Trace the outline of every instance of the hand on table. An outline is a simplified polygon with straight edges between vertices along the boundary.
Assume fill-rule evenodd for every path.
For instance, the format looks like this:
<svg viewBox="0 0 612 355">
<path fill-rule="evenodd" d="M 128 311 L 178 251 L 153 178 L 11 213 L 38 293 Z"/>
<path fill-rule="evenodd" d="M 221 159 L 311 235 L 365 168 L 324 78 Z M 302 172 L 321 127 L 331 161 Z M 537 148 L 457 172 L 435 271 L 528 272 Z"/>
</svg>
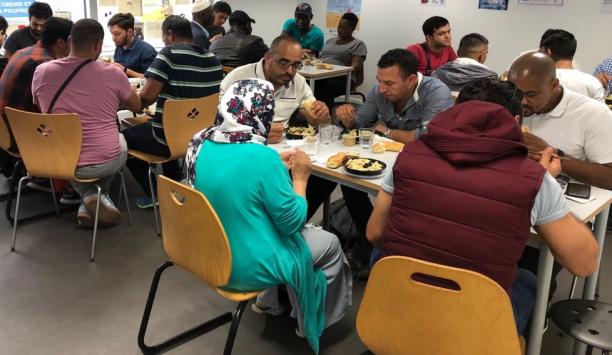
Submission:
<svg viewBox="0 0 612 355">
<path fill-rule="evenodd" d="M 373 126 L 375 127 L 372 127 L 375 131 L 386 132 L 388 128 L 384 122 L 383 121 L 379 121 Z"/>
<path fill-rule="evenodd" d="M 276 144 L 281 142 L 284 129 L 284 124 L 280 122 L 273 122 L 271 125 L 270 131 L 268 135 L 268 143 L 271 144 Z"/>
<path fill-rule="evenodd" d="M 356 116 L 356 112 L 353 106 L 354 105 L 348 104 L 347 104 L 339 106 L 336 110 L 336 117 L 341 121 L 345 128 L 351 128 L 355 120 Z"/>
</svg>

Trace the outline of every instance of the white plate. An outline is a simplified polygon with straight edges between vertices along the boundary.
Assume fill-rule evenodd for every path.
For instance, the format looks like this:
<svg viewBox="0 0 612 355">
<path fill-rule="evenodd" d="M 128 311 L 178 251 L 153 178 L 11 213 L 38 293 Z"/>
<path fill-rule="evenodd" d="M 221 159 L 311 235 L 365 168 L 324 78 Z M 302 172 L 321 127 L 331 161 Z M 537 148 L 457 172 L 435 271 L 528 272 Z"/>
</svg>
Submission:
<svg viewBox="0 0 612 355">
<path fill-rule="evenodd" d="M 349 176 L 364 179 L 377 179 L 383 177 L 386 169 L 382 170 L 380 174 L 369 176 L 365 176 L 353 174 L 347 171 L 343 166 L 343 173 Z"/>
</svg>

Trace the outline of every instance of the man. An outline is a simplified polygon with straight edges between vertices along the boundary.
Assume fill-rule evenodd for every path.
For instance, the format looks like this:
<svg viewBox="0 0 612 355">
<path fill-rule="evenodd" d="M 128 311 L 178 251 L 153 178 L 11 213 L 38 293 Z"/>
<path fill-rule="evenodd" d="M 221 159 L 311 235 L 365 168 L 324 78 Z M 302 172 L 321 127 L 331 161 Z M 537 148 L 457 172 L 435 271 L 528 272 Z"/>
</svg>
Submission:
<svg viewBox="0 0 612 355">
<path fill-rule="evenodd" d="M 448 19 L 438 16 L 434 16 L 429 18 L 423 23 L 422 28 L 426 41 L 408 46 L 406 49 L 411 52 L 417 57 L 418 63 L 418 71 L 424 75 L 429 76 L 439 67 L 458 58 L 457 55 L 451 46 L 451 29 Z"/>
<path fill-rule="evenodd" d="M 109 20 L 107 25 L 109 29 L 116 47 L 114 55 L 114 59 L 115 65 L 121 69 L 129 77 L 144 78 L 143 74 L 149 67 L 155 58 L 157 54 L 156 50 L 149 44 L 135 36 L 134 29 L 134 18 L 132 14 L 128 13 L 117 13 Z"/>
<path fill-rule="evenodd" d="M 321 52 L 324 44 L 324 34 L 318 27 L 311 23 L 313 15 L 311 6 L 307 3 L 301 3 L 296 8 L 293 19 L 287 19 L 283 26 L 282 34 L 291 36 L 300 42 L 304 52 L 317 55 Z"/>
<path fill-rule="evenodd" d="M 5 71 L 0 78 L 0 114 L 4 120 L 8 123 L 5 116 L 5 107 L 10 107 L 31 112 L 40 112 L 40 109 L 33 103 L 32 90 L 32 81 L 36 68 L 41 64 L 56 59 L 65 57 L 69 54 L 70 50 L 68 39 L 73 24 L 72 21 L 55 17 L 51 17 L 42 31 L 39 42 L 32 46 L 20 50 L 15 53 Z M 17 152 L 17 148 L 12 141 L 12 151 Z"/>
<path fill-rule="evenodd" d="M 598 64 L 593 73 L 593 74 L 600 82 L 604 88 L 606 88 L 609 93 L 612 93 L 612 57 L 606 59 L 599 64 Z"/>
<path fill-rule="evenodd" d="M 4 53 L 5 57 L 10 58 L 14 53 L 20 49 L 34 45 L 39 40 L 41 32 L 45 23 L 53 14 L 51 7 L 47 3 L 39 2 L 33 2 L 28 9 L 29 20 L 30 24 L 22 29 L 14 31 L 8 38 L 4 46 Z"/>
<path fill-rule="evenodd" d="M 539 164 L 529 159 L 518 122 L 521 113 L 520 94 L 512 84 L 494 79 L 484 79 L 467 85 L 468 96 L 462 91 L 455 106 L 437 115 L 430 124 L 427 133 L 418 140 L 407 144 L 398 156 L 393 168 L 384 178 L 367 229 L 367 237 L 373 243 L 382 247 L 382 256 L 401 255 L 478 272 L 492 279 L 505 289 L 511 299 L 519 332 L 524 333 L 533 305 L 535 294 L 535 276 L 525 270 L 517 269 L 517 263 L 525 246 L 532 226 L 550 247 L 555 257 L 575 275 L 587 276 L 597 269 L 598 246 L 591 232 L 570 213 L 559 185 L 547 170 L 554 175 L 560 171 L 559 160 L 552 157 L 552 149 L 544 150 Z M 471 101 L 475 99 L 495 102 Z"/>
<path fill-rule="evenodd" d="M 192 20 L 190 24 L 191 26 L 193 40 L 193 44 L 200 46 L 206 50 L 208 50 L 210 46 L 209 33 L 205 27 L 209 25 L 212 17 L 212 11 L 209 0 L 194 0 L 192 7 Z"/>
<path fill-rule="evenodd" d="M 383 54 L 378 63 L 377 78 L 379 84 L 369 92 L 363 104 L 356 113 L 352 105 L 342 105 L 336 110 L 336 115 L 346 128 L 357 127 L 371 127 L 388 138 L 405 143 L 415 140 L 421 132 L 425 130 L 428 122 L 437 114 L 452 105 L 449 89 L 438 79 L 424 76 L 417 71 L 417 59 L 412 53 L 401 49 L 394 49 Z M 341 185 L 347 207 L 360 234 L 365 236 L 367 220 L 373 210 L 367 194 Z M 327 180 L 311 177 L 310 187 L 307 191 L 308 207 L 308 219 L 312 216 L 326 197 L 330 195 L 336 184 Z M 350 261 L 355 270 L 367 265 L 371 247 L 365 240 L 352 251 Z"/>
<path fill-rule="evenodd" d="M 561 29 L 549 29 L 541 36 L 540 47 L 540 51 L 553 59 L 556 69 L 556 75 L 562 85 L 566 88 L 601 102 L 605 102 L 603 85 L 594 76 L 575 69 L 572 64 L 574 55 L 577 47 L 577 42 L 573 34 Z"/>
<path fill-rule="evenodd" d="M 238 10 L 233 12 L 229 18 L 230 27 L 230 31 L 220 39 L 211 44 L 210 49 L 221 62 L 225 66 L 236 67 L 256 62 L 263 58 L 264 54 L 269 50 L 261 37 L 251 35 L 252 31 L 251 24 L 256 22 L 251 18 L 244 11 Z"/>
<path fill-rule="evenodd" d="M 166 47 L 161 50 L 145 74 L 147 79 L 140 95 L 144 108 L 157 101 L 155 115 L 151 122 L 126 129 L 123 133 L 125 137 L 129 148 L 151 154 L 162 156 L 170 155 L 164 132 L 163 112 L 165 101 L 169 98 L 176 100 L 205 97 L 218 92 L 223 73 L 221 65 L 213 54 L 192 43 L 192 35 L 190 22 L 182 17 L 173 15 L 166 18 L 162 25 L 162 39 Z M 147 174 L 149 165 L 145 162 L 137 159 L 130 159 L 127 164 L 134 177 L 141 186 L 145 195 L 137 200 L 137 207 L 142 208 L 149 208 L 153 206 Z M 182 177 L 176 160 L 163 164 L 164 175 L 179 181 Z"/>
<path fill-rule="evenodd" d="M 116 224 L 122 216 L 108 195 L 113 176 L 124 166 L 127 156 L 127 149 L 124 138 L 117 130 L 117 111 L 121 105 L 133 110 L 138 110 L 142 107 L 140 99 L 132 89 L 128 80 L 122 71 L 111 65 L 97 61 L 102 49 L 104 33 L 103 27 L 94 19 L 82 19 L 75 23 L 70 34 L 70 53 L 68 57 L 41 64 L 35 71 L 32 83 L 32 92 L 35 104 L 39 106 L 42 112 L 61 113 L 75 113 L 79 115 L 82 128 L 82 146 L 75 174 L 77 178 L 86 179 L 97 178 L 103 193 L 100 202 L 99 221 L 106 224 Z M 73 186 L 83 199 L 77 215 L 79 226 L 92 226 L 97 202 L 97 188 L 91 183 L 72 182 Z M 69 76 L 78 70 L 77 74 L 65 87 L 55 102 L 54 106 L 50 108 L 52 101 Z"/>
<path fill-rule="evenodd" d="M 275 89 L 274 95 L 275 99 L 275 117 L 268 138 L 269 143 L 273 144 L 281 142 L 284 129 L 291 117 L 302 116 L 313 126 L 317 126 L 323 123 L 330 123 L 331 119 L 327 106 L 322 101 L 316 101 L 311 90 L 306 81 L 297 71 L 301 68 L 302 48 L 296 38 L 281 35 L 273 40 L 269 50 L 259 62 L 245 65 L 237 68 L 232 71 L 223 79 L 220 89 L 222 97 L 226 89 L 237 81 L 254 77 L 266 80 L 272 83 Z M 305 103 L 313 100 L 312 107 L 312 112 L 305 109 Z"/>
<path fill-rule="evenodd" d="M 2 16 L 0 16 L 0 48 L 1 48 L 4 42 L 6 36 L 6 32 L 8 28 L 8 23 L 6 19 Z M 8 58 L 7 58 L 0 54 L 0 74 L 1 76 L 8 62 Z"/>
<path fill-rule="evenodd" d="M 212 18 L 210 22 L 205 25 L 205 27 L 209 34 L 209 38 L 211 42 L 213 42 L 219 39 L 226 34 L 225 30 L 223 26 L 226 22 L 232 13 L 231 6 L 227 2 L 223 1 L 215 1 L 212 7 Z"/>
<path fill-rule="evenodd" d="M 549 146 L 554 148 L 557 154 L 566 158 L 562 162 L 562 173 L 581 182 L 607 189 L 612 189 L 612 136 L 608 133 L 612 131 L 612 112 L 604 105 L 584 96 L 565 89 L 556 77 L 555 64 L 551 58 L 541 53 L 535 52 L 520 56 L 511 66 L 508 79 L 514 83 L 524 94 L 523 103 L 525 122 L 530 128 L 530 133 L 525 133 L 525 140 L 530 152 L 537 154 Z"/>
<path fill-rule="evenodd" d="M 433 72 L 432 76 L 439 79 L 447 85 L 451 91 L 461 91 L 463 86 L 473 81 L 485 78 L 493 78 L 498 77 L 496 73 L 484 65 L 488 52 L 488 40 L 483 36 L 477 33 L 471 33 L 462 38 L 457 52 L 458 58 L 451 62 L 446 63 Z"/>
</svg>

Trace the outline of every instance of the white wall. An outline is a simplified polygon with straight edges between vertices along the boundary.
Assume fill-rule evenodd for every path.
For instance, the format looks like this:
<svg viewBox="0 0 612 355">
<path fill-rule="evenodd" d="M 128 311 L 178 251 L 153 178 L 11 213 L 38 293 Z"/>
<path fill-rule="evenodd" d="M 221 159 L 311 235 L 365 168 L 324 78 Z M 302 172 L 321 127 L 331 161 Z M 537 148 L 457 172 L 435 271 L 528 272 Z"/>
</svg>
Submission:
<svg viewBox="0 0 612 355">
<path fill-rule="evenodd" d="M 435 15 L 444 16 L 450 20 L 453 33 L 453 47 L 457 47 L 462 36 L 471 32 L 478 32 L 486 36 L 490 41 L 488 65 L 497 72 L 505 70 L 521 51 L 537 47 L 542 33 L 548 28 L 561 28 L 572 32 L 578 40 L 578 49 L 575 60 L 579 63 L 582 70 L 589 72 L 604 58 L 612 55 L 612 47 L 610 38 L 612 14 L 600 14 L 602 0 L 564 0 L 564 6 L 536 6 L 518 5 L 518 0 L 509 0 L 509 11 L 481 10 L 477 8 L 479 0 L 449 0 L 446 7 L 421 6 L 419 0 L 362 0 L 361 31 L 355 35 L 366 43 L 369 52 L 365 68 L 365 83 L 360 87 L 360 91 L 366 91 L 375 84 L 376 62 L 385 51 L 392 48 L 403 48 L 410 44 L 424 40 L 420 26 L 426 18 Z M 234 9 L 242 9 L 258 21 L 253 27 L 254 34 L 262 36 L 268 44 L 281 30 L 283 22 L 292 16 L 296 5 L 303 1 L 259 0 L 227 0 Z M 323 29 L 327 0 L 309 0 L 315 12 L 313 22 Z"/>
</svg>

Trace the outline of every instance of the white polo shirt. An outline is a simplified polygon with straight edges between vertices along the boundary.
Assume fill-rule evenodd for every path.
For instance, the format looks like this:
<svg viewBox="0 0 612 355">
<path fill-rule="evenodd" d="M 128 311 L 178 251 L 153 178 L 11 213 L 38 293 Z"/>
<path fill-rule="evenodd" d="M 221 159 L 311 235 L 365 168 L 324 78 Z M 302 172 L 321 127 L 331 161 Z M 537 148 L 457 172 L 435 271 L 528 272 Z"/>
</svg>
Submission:
<svg viewBox="0 0 612 355">
<path fill-rule="evenodd" d="M 557 77 L 563 86 L 573 91 L 601 102 L 605 102 L 605 93 L 602 85 L 597 78 L 590 74 L 574 69 L 556 69 Z"/>
<path fill-rule="evenodd" d="M 524 124 L 528 125 L 533 134 L 543 139 L 553 147 L 561 149 L 567 154 L 577 159 L 602 164 L 612 163 L 612 111 L 604 104 L 569 90 L 564 87 L 562 99 L 554 109 L 547 113 L 533 115 L 524 119 Z"/>
<path fill-rule="evenodd" d="M 303 108 L 303 102 L 311 100 L 315 100 L 314 96 L 304 77 L 297 73 L 288 85 L 275 90 L 274 96 L 275 100 L 274 117 L 274 122 L 282 122 L 287 123 L 289 119 L 296 110 Z M 257 78 L 266 80 L 263 68 L 263 58 L 259 62 L 245 65 L 234 69 L 222 80 L 220 87 L 220 100 L 227 88 L 238 81 L 251 78 Z"/>
</svg>

